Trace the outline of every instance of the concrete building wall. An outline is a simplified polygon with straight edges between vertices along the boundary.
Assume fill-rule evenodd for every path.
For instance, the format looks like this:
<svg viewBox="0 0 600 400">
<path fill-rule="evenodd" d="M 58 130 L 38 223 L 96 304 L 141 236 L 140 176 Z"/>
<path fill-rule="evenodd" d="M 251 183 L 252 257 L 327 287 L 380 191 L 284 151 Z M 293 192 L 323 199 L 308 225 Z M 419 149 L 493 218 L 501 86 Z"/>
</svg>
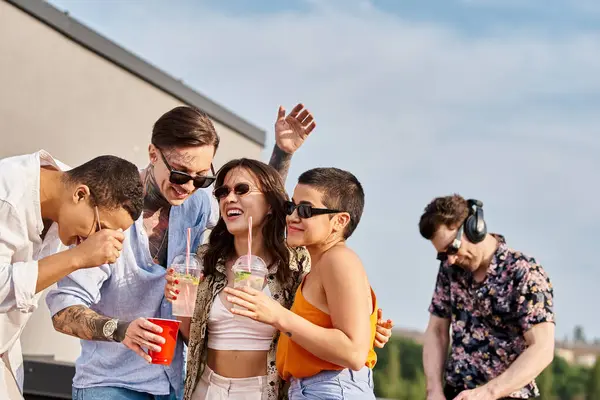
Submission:
<svg viewBox="0 0 600 400">
<path fill-rule="evenodd" d="M 182 103 L 170 95 L 126 71 L 113 63 L 88 50 L 6 2 L 0 2 L 0 111 L 0 157 L 33 152 L 42 148 L 68 164 L 77 165 L 101 154 L 115 154 L 142 166 L 148 161 L 147 148 L 153 123 L 165 112 Z M 262 146 L 240 135 L 219 122 L 214 122 L 224 144 L 217 154 L 216 167 L 222 162 L 238 156 L 260 157 Z"/>
<path fill-rule="evenodd" d="M 44 149 L 65 163 L 75 166 L 101 154 L 113 154 L 127 159 L 142 167 L 148 162 L 147 148 L 153 123 L 165 112 L 183 103 L 178 99 L 74 41 L 8 2 L 0 0 L 0 158 Z M 27 326 L 22 338 L 24 354 L 55 356 L 57 360 L 74 361 L 79 353 L 79 340 L 55 332 L 52 327 L 48 310 L 43 299 Z M 219 122 L 215 122 L 222 143 L 215 159 L 216 169 L 229 159 L 243 156 L 260 159 L 263 146 Z"/>
</svg>

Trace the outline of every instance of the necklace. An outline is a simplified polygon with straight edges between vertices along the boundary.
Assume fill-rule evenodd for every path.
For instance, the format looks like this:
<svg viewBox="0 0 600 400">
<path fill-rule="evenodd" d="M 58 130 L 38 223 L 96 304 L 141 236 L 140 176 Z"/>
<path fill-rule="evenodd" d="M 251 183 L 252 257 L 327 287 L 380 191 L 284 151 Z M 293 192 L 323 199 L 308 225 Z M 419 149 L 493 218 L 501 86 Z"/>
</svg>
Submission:
<svg viewBox="0 0 600 400">
<path fill-rule="evenodd" d="M 152 250 L 150 251 L 151 255 L 152 258 L 155 263 L 158 264 L 162 265 L 160 260 L 159 257 L 162 249 L 168 236 L 168 228 L 167 228 L 164 233 L 160 245 L 156 247 L 156 249 L 154 253 L 154 255 L 152 255 Z M 152 246 L 152 242 L 149 242 L 151 246 Z"/>
</svg>

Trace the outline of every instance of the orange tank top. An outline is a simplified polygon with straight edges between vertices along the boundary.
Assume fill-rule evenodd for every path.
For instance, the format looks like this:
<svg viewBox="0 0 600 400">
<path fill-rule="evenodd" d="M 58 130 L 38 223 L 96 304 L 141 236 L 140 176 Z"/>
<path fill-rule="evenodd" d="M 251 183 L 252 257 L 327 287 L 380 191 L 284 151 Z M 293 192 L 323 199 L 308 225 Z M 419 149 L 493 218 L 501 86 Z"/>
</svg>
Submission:
<svg viewBox="0 0 600 400">
<path fill-rule="evenodd" d="M 281 334 L 277 345 L 276 362 L 277 369 L 282 378 L 287 381 L 292 377 L 299 379 L 317 375 L 319 372 L 327 370 L 343 370 L 344 367 L 320 359 L 294 342 L 288 335 Z M 294 302 L 290 310 L 296 314 L 321 327 L 331 329 L 333 326 L 330 316 L 309 303 L 302 295 L 303 280 L 296 293 Z M 377 317 L 377 303 L 375 294 L 371 287 L 371 293 L 373 305 L 373 311 L 370 316 L 371 334 L 371 344 L 375 340 Z M 371 347 L 364 365 L 372 369 L 375 365 L 377 360 L 377 356 L 372 346 Z"/>
</svg>

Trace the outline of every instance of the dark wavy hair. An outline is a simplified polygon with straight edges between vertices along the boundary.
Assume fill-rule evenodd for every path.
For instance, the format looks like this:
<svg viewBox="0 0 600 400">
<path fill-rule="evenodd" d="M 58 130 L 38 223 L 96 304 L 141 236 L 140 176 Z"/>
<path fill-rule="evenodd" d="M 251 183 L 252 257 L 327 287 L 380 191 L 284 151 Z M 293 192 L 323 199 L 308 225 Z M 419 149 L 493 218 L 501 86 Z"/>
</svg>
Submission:
<svg viewBox="0 0 600 400">
<path fill-rule="evenodd" d="M 236 168 L 245 169 L 255 177 L 258 188 L 263 194 L 271 209 L 271 213 L 265 216 L 262 229 L 263 245 L 271 260 L 270 266 L 278 265 L 276 277 L 280 282 L 284 282 L 293 274 L 289 268 L 290 254 L 285 238 L 286 220 L 286 215 L 284 211 L 284 204 L 289 198 L 285 190 L 284 184 L 280 175 L 274 168 L 260 161 L 244 158 L 228 161 L 217 173 L 215 187 L 220 187 L 223 183 L 228 172 Z M 213 275 L 216 270 L 216 266 L 219 260 L 228 260 L 235 256 L 234 237 L 228 230 L 221 216 L 210 235 L 208 245 L 202 255 L 205 275 Z"/>
</svg>

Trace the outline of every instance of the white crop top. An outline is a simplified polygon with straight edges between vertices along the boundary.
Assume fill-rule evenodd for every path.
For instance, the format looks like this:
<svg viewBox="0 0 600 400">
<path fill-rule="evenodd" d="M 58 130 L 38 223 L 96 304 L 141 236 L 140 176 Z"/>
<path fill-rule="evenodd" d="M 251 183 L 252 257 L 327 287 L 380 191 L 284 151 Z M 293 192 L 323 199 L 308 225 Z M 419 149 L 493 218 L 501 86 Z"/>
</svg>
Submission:
<svg viewBox="0 0 600 400">
<path fill-rule="evenodd" d="M 220 295 L 217 294 L 210 311 L 208 322 L 208 348 L 215 350 L 256 350 L 269 351 L 276 329 L 270 325 L 259 322 L 243 316 L 234 316 L 229 309 L 227 309 L 221 300 Z M 264 290 L 267 295 L 271 295 L 267 284 Z"/>
</svg>

